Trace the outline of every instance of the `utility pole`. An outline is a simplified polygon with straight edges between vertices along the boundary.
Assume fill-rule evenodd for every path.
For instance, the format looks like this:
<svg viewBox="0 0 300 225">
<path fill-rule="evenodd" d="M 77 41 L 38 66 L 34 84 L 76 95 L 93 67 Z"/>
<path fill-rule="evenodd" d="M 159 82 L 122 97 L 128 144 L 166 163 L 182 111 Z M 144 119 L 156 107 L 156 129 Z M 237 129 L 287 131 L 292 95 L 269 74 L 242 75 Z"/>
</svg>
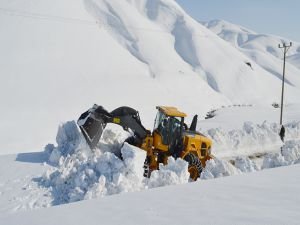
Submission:
<svg viewBox="0 0 300 225">
<path fill-rule="evenodd" d="M 281 108 L 280 121 L 281 129 L 279 134 L 281 138 L 281 139 L 284 143 L 285 131 L 285 129 L 282 123 L 283 109 L 284 90 L 285 82 L 285 73 L 286 59 L 286 55 L 288 51 L 292 46 L 292 42 L 291 41 L 289 45 L 285 44 L 287 43 L 280 44 L 279 43 L 278 48 L 280 48 L 284 50 L 284 55 L 283 72 L 282 85 L 281 102 Z"/>
</svg>

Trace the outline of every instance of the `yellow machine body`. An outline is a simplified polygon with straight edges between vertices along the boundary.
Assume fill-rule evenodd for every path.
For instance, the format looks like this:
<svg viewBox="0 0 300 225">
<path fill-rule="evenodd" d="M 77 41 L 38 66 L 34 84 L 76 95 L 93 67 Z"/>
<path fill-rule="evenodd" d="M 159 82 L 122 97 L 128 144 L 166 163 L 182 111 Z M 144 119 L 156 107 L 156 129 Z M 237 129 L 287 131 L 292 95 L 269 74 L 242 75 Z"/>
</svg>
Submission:
<svg viewBox="0 0 300 225">
<path fill-rule="evenodd" d="M 172 118 L 178 122 L 179 120 L 181 125 L 180 129 L 182 129 L 186 115 L 185 113 L 181 112 L 174 107 L 158 106 L 158 114 L 156 118 L 156 123 L 159 125 L 155 125 L 154 129 L 144 140 L 141 148 L 147 152 L 148 164 L 150 172 L 159 168 L 160 163 L 166 164 L 168 157 L 175 155 L 170 148 L 170 143 L 164 143 L 162 134 L 159 130 L 159 126 L 164 122 L 159 121 L 161 116 L 164 119 L 168 118 Z M 201 162 L 202 169 L 204 168 L 207 160 L 209 160 L 213 157 L 211 153 L 212 141 L 208 138 L 198 132 L 186 130 L 182 130 L 181 138 L 182 142 L 181 150 L 178 157 L 184 159 L 191 157 L 191 155 Z M 200 172 L 193 165 L 189 165 L 189 170 L 192 179 L 196 180 L 200 176 Z M 168 133 L 170 139 L 172 134 L 172 132 Z"/>
</svg>

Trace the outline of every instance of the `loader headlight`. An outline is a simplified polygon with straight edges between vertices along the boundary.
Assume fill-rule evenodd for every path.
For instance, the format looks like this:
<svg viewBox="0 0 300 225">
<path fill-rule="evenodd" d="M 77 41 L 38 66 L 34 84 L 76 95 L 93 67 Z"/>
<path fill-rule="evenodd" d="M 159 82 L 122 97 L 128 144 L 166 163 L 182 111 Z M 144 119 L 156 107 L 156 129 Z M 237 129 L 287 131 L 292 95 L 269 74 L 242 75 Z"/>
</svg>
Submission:
<svg viewBox="0 0 300 225">
<path fill-rule="evenodd" d="M 210 154 L 211 156 L 211 147 L 209 147 L 207 152 L 209 156 Z"/>
<path fill-rule="evenodd" d="M 207 156 L 208 152 L 207 150 L 207 146 L 206 143 L 202 143 L 201 146 L 201 156 L 203 157 Z"/>
</svg>

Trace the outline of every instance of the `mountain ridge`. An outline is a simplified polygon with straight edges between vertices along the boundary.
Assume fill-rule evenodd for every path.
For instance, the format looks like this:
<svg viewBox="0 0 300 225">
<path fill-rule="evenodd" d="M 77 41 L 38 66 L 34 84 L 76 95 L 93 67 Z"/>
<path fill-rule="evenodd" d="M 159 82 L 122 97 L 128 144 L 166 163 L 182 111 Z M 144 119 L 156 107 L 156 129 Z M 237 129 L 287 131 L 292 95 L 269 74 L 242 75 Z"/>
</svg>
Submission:
<svg viewBox="0 0 300 225">
<path fill-rule="evenodd" d="M 3 151 L 38 150 L 54 138 L 58 124 L 71 119 L 76 119 L 84 111 L 95 103 L 112 110 L 122 105 L 127 105 L 139 110 L 146 127 L 152 126 L 156 105 L 172 105 L 177 107 L 191 115 L 196 114 L 203 119 L 207 111 L 226 105 L 237 104 L 269 104 L 280 101 L 281 79 L 281 62 L 273 56 L 255 53 L 255 57 L 264 59 L 268 68 L 251 56 L 234 47 L 191 17 L 174 0 L 128 0 L 124 1 L 112 0 L 67 0 L 62 2 L 58 0 L 29 0 L 26 5 L 22 0 L 0 0 L 0 8 L 14 10 L 6 13 L 0 13 L 0 25 L 2 32 L 0 38 L 0 60 L 2 64 L 1 73 L 5 79 L 1 81 L 0 98 L 3 105 L 0 133 L 5 141 L 2 145 Z M 298 102 L 300 82 L 297 75 L 299 70 L 295 67 L 286 74 L 294 73 L 294 76 L 287 77 L 287 103 Z M 274 57 L 278 65 L 272 73 Z M 251 62 L 252 68 L 246 64 Z"/>
</svg>

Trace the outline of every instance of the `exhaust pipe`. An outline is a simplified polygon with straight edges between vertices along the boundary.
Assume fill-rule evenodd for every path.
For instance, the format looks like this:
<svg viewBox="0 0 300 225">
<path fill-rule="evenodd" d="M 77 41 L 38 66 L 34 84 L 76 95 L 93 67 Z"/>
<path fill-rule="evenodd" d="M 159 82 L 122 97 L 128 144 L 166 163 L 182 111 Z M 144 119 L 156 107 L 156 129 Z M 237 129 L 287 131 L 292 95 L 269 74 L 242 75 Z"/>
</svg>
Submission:
<svg viewBox="0 0 300 225">
<path fill-rule="evenodd" d="M 192 131 L 196 131 L 198 116 L 199 115 L 195 115 L 193 118 L 191 125 L 189 130 Z"/>
</svg>

